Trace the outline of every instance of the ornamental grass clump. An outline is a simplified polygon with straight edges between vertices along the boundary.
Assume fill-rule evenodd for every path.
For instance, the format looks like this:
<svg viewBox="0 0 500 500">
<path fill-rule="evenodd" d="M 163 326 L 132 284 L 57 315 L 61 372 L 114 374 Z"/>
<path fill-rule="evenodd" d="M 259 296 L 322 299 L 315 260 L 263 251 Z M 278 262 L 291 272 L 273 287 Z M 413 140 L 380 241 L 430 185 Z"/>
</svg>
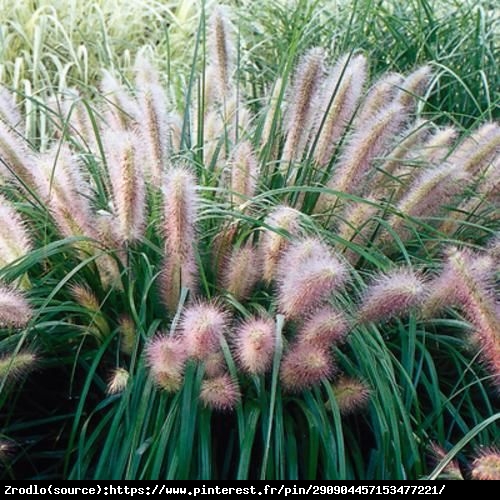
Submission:
<svg viewBox="0 0 500 500">
<path fill-rule="evenodd" d="M 94 97 L 85 98 L 85 89 L 65 90 L 48 97 L 41 109 L 51 116 L 41 141 L 26 142 L 22 116 L 12 104 L 17 96 L 2 92 L 0 120 L 0 369 L 24 375 L 3 379 L 0 396 L 15 408 L 5 416 L 5 436 L 30 443 L 39 426 L 62 425 L 32 446 L 34 456 L 53 448 L 56 473 L 67 478 L 137 478 L 171 479 L 248 478 L 407 479 L 433 475 L 427 460 L 429 441 L 444 451 L 456 442 L 495 444 L 494 412 L 500 381 L 497 292 L 498 248 L 498 124 L 491 120 L 466 133 L 426 103 L 443 77 L 437 64 L 424 64 L 412 72 L 377 71 L 367 52 L 347 51 L 343 54 L 313 46 L 271 72 L 275 82 L 260 82 L 229 9 L 217 7 L 201 28 L 191 74 L 177 89 L 144 50 L 138 50 L 134 70 L 128 75 L 106 68 Z M 53 391 L 66 396 L 48 399 L 48 412 L 20 427 L 16 419 Z M 476 457 L 470 475 L 482 479 L 494 474 L 494 458 Z M 39 367 L 40 381 L 18 366 Z"/>
</svg>

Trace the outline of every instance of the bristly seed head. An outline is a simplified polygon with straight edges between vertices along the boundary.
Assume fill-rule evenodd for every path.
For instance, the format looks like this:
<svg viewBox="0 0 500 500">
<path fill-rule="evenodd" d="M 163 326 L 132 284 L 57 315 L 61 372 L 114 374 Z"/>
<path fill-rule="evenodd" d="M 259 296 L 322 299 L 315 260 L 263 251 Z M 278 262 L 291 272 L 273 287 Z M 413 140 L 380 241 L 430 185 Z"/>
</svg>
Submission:
<svg viewBox="0 0 500 500">
<path fill-rule="evenodd" d="M 25 327 L 33 315 L 33 312 L 24 295 L 12 288 L 0 284 L 0 328 L 21 328 Z"/>
<path fill-rule="evenodd" d="M 251 243 L 247 243 L 239 248 L 235 248 L 227 261 L 224 265 L 222 285 L 227 291 L 233 295 L 236 300 L 241 301 L 247 299 L 261 276 L 261 267 L 260 256 L 256 248 Z"/>
<path fill-rule="evenodd" d="M 279 285 L 278 296 L 278 302 L 279 310 L 289 319 L 297 318 L 309 312 L 320 305 L 331 296 L 334 291 L 344 284 L 347 277 L 347 272 L 343 263 L 335 256 L 330 248 L 319 240 L 311 239 L 305 239 L 292 244 L 283 255 L 280 263 L 278 281 Z"/>
<path fill-rule="evenodd" d="M 233 410 L 240 398 L 240 392 L 237 383 L 227 374 L 213 378 L 206 379 L 202 383 L 200 394 L 200 399 L 204 404 L 206 406 L 218 411 L 228 411 Z"/>
<path fill-rule="evenodd" d="M 228 323 L 227 313 L 221 307 L 214 303 L 208 303 L 201 302 L 188 306 L 184 311 L 181 322 L 180 329 L 181 335 L 184 340 L 188 356 L 198 360 L 204 360 L 211 354 L 217 351 L 220 346 L 220 342 Z"/>
<path fill-rule="evenodd" d="M 114 369 L 109 379 L 107 389 L 107 393 L 111 395 L 120 393 L 124 391 L 128 383 L 130 376 L 129 372 L 123 368 L 119 367 Z"/>
<path fill-rule="evenodd" d="M 8 353 L 0 356 L 0 381 L 3 379 L 14 380 L 18 379 L 27 374 L 35 368 L 38 361 L 38 357 L 34 352 L 27 350 L 22 350 L 16 353 Z"/>
<path fill-rule="evenodd" d="M 334 368 L 330 352 L 326 349 L 311 345 L 296 344 L 286 353 L 282 361 L 280 373 L 280 378 L 284 389 L 290 392 L 299 392 L 320 383 L 321 379 L 333 376 Z"/>
<path fill-rule="evenodd" d="M 153 379 L 160 388 L 168 392 L 176 392 L 181 387 L 184 368 L 187 358 L 187 353 L 183 339 L 162 334 L 159 334 L 146 346 L 146 355 Z"/>
<path fill-rule="evenodd" d="M 287 233 L 291 236 L 298 236 L 300 229 L 300 212 L 290 207 L 284 206 L 278 206 L 265 218 L 265 224 L 276 230 L 266 229 L 263 231 L 260 243 L 260 249 L 262 254 L 263 278 L 266 283 L 270 283 L 275 277 L 275 273 L 282 254 L 290 242 L 286 235 L 279 233 L 283 232 Z"/>
<path fill-rule="evenodd" d="M 341 376 L 333 385 L 333 391 L 342 416 L 343 415 L 351 414 L 363 408 L 368 402 L 370 395 L 370 389 L 363 381 L 345 376 Z"/>
<path fill-rule="evenodd" d="M 297 341 L 302 344 L 313 345 L 324 348 L 328 348 L 343 341 L 348 331 L 349 327 L 346 317 L 341 313 L 329 306 L 325 306 L 312 312 L 304 321 L 297 334 Z"/>
<path fill-rule="evenodd" d="M 386 274 L 382 274 L 376 277 L 366 290 L 358 314 L 358 321 L 361 323 L 372 321 L 384 321 L 405 314 L 412 308 L 423 303 L 425 287 L 422 278 L 412 270 L 403 268 L 404 269 L 396 269 Z"/>
<path fill-rule="evenodd" d="M 253 374 L 258 374 L 263 373 L 270 367 L 274 351 L 275 339 L 275 326 L 274 321 L 270 318 L 258 317 L 248 319 L 238 326 L 235 332 L 235 351 L 237 360 L 244 371 Z"/>
<path fill-rule="evenodd" d="M 483 450 L 480 454 L 474 461 L 472 464 L 472 469 L 471 474 L 473 479 L 480 480 L 500 480 L 500 451 L 492 448 L 491 449 Z"/>
</svg>

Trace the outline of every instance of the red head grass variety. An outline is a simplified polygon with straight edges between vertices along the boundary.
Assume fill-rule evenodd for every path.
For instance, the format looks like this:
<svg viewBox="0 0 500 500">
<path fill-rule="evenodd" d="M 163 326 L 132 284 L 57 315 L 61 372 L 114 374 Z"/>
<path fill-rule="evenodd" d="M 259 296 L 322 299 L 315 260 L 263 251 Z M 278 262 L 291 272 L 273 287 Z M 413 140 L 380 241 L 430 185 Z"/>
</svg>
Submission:
<svg viewBox="0 0 500 500">
<path fill-rule="evenodd" d="M 114 369 L 108 381 L 106 392 L 111 395 L 115 394 L 119 394 L 125 390 L 129 380 L 130 376 L 129 372 L 123 368 L 119 367 Z"/>
<path fill-rule="evenodd" d="M 360 380 L 349 377 L 341 376 L 333 385 L 333 391 L 340 411 L 342 415 L 346 415 L 354 413 L 364 408 L 368 403 L 371 391 L 367 385 Z"/>
<path fill-rule="evenodd" d="M 238 385 L 228 374 L 226 374 L 213 378 L 208 378 L 202 382 L 200 394 L 200 399 L 204 405 L 217 411 L 230 411 L 236 406 L 241 397 Z"/>
<path fill-rule="evenodd" d="M 285 390 L 289 392 L 298 392 L 312 387 L 320 382 L 323 378 L 327 378 L 333 375 L 334 368 L 329 350 L 314 345 L 296 344 L 285 354 L 281 363 L 280 378 L 282 384 Z"/>
<path fill-rule="evenodd" d="M 242 246 L 233 250 L 223 269 L 222 287 L 228 292 L 232 294 L 237 301 L 242 301 L 248 298 L 262 274 L 261 269 L 260 255 L 257 248 L 248 242 Z"/>
<path fill-rule="evenodd" d="M 289 236 L 298 236 L 300 231 L 300 212 L 290 207 L 284 206 L 278 206 L 267 216 L 264 222 L 268 226 L 273 229 L 266 228 L 262 233 L 260 244 L 260 248 L 262 256 L 263 276 L 263 280 L 268 284 L 274 279 L 277 267 L 282 254 L 289 244 Z"/>
<path fill-rule="evenodd" d="M 297 341 L 299 344 L 312 345 L 326 349 L 343 341 L 348 331 L 349 327 L 346 317 L 341 313 L 329 306 L 326 306 L 316 310 L 305 319 L 297 334 Z"/>
<path fill-rule="evenodd" d="M 238 326 L 235 332 L 235 338 L 234 342 L 236 358 L 243 370 L 251 374 L 260 374 L 265 372 L 271 365 L 274 351 L 275 341 L 275 326 L 274 322 L 271 318 L 257 317 L 248 319 Z"/>
<path fill-rule="evenodd" d="M 500 451 L 496 449 L 488 449 L 482 451 L 472 464 L 471 474 L 473 479 L 480 480 L 500 480 Z"/>
<path fill-rule="evenodd" d="M 143 158 L 140 154 L 141 150 L 138 144 L 139 138 L 132 131 L 108 132 L 105 137 L 108 150 L 107 162 L 111 184 L 114 211 L 116 215 L 116 227 L 114 232 L 121 243 L 126 244 L 140 240 L 143 235 L 145 225 L 146 209 L 144 173 L 142 169 Z"/>
<path fill-rule="evenodd" d="M 4 197 L 0 195 L 0 268 L 13 262 L 29 253 L 32 247 L 30 238 L 24 222 L 18 213 L 14 208 Z"/>
<path fill-rule="evenodd" d="M 22 328 L 26 326 L 33 315 L 33 312 L 24 295 L 10 287 L 5 286 L 0 284 L 0 328 Z"/>
<path fill-rule="evenodd" d="M 205 360 L 211 354 L 217 351 L 220 347 L 220 341 L 228 324 L 228 317 L 221 307 L 213 303 L 199 302 L 185 308 L 180 325 L 180 330 L 188 356 L 198 360 Z"/>
<path fill-rule="evenodd" d="M 286 171 L 288 162 L 300 159 L 309 138 L 315 113 L 314 102 L 322 82 L 324 74 L 324 51 L 319 48 L 314 48 L 302 57 L 295 72 L 291 89 L 287 98 L 288 103 L 284 119 L 286 138 L 282 154 L 282 170 Z"/>
<path fill-rule="evenodd" d="M 278 289 L 278 303 L 279 311 L 289 319 L 297 318 L 309 312 L 320 305 L 331 296 L 334 291 L 344 284 L 347 277 L 347 272 L 345 266 L 333 253 L 331 249 L 318 240 L 307 239 L 292 244 L 284 254 L 279 266 Z"/>
<path fill-rule="evenodd" d="M 329 163 L 336 146 L 341 138 L 355 111 L 363 89 L 363 85 L 366 77 L 366 58 L 359 54 L 351 59 L 347 56 L 342 57 L 335 65 L 325 83 L 317 99 L 317 112 L 315 128 L 318 134 L 316 146 L 314 152 L 314 158 L 319 165 L 325 166 Z"/>
<path fill-rule="evenodd" d="M 358 322 L 361 323 L 372 321 L 376 322 L 389 320 L 389 319 L 406 314 L 409 310 L 422 304 L 424 299 L 424 294 L 425 288 L 422 278 L 412 270 L 403 268 L 390 271 L 386 274 L 382 274 L 376 277 L 366 290 L 358 312 Z"/>
<path fill-rule="evenodd" d="M 181 387 L 184 368 L 187 358 L 187 354 L 184 342 L 184 339 L 163 335 L 158 335 L 146 346 L 146 354 L 152 377 L 156 384 L 162 389 L 168 392 L 177 392 Z"/>
<path fill-rule="evenodd" d="M 166 260 L 163 273 L 163 289 L 165 302 L 170 313 L 174 313 L 177 308 L 181 287 L 188 287 L 193 294 L 197 279 L 197 268 L 195 256 L 195 224 L 197 208 L 196 181 L 192 174 L 185 168 L 176 167 L 170 169 L 166 176 L 163 190 L 164 198 L 164 223 L 166 240 L 165 245 Z"/>
</svg>

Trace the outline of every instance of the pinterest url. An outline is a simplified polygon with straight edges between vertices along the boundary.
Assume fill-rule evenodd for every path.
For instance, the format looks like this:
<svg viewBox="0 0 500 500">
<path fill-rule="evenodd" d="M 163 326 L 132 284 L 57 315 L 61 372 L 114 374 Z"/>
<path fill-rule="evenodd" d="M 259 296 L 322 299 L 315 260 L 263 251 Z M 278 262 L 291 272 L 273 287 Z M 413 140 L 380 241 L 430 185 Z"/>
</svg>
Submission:
<svg viewBox="0 0 500 500">
<path fill-rule="evenodd" d="M 188 495 L 196 497 L 202 495 L 281 495 L 285 496 L 296 495 L 377 495 L 419 495 L 426 494 L 441 495 L 445 489 L 445 485 L 409 485 L 405 486 L 369 485 L 365 486 L 327 485 L 309 485 L 308 487 L 288 486 L 273 487 L 268 485 L 258 488 L 254 486 L 244 487 L 235 487 L 205 486 L 188 488 L 176 487 L 170 487 L 158 484 L 154 486 L 137 487 L 121 486 L 103 486 L 97 485 L 90 487 L 63 487 L 50 485 L 44 486 L 32 485 L 25 487 L 3 486 L 5 495 L 86 495 L 124 495 L 128 496 L 157 495 Z"/>
</svg>

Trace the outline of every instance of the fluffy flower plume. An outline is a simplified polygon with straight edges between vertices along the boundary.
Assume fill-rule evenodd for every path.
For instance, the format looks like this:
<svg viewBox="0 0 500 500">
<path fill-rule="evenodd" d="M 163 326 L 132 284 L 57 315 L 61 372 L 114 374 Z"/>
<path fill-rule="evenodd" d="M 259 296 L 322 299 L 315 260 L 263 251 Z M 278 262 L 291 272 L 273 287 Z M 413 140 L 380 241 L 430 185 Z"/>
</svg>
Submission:
<svg viewBox="0 0 500 500">
<path fill-rule="evenodd" d="M 483 450 L 472 464 L 471 474 L 473 479 L 480 480 L 500 480 L 500 451 L 492 448 L 492 449 Z"/>
<path fill-rule="evenodd" d="M 369 243 L 374 230 L 375 223 L 374 218 L 377 214 L 380 208 L 372 197 L 367 197 L 363 202 L 352 202 L 347 205 L 345 209 L 345 214 L 342 221 L 338 227 L 338 236 L 345 241 L 353 243 L 365 248 Z M 354 249 L 349 248 L 347 244 L 342 246 L 345 248 L 343 255 L 351 264 L 355 265 L 361 255 Z"/>
<path fill-rule="evenodd" d="M 402 239 L 407 239 L 410 233 L 406 226 L 406 217 L 420 218 L 427 216 L 432 214 L 434 216 L 442 210 L 441 207 L 452 199 L 463 190 L 465 181 L 468 181 L 468 175 L 462 170 L 450 164 L 446 163 L 441 166 L 425 170 L 417 177 L 397 206 L 397 210 L 401 215 L 394 215 L 389 218 L 389 223 Z M 388 236 L 384 233 L 383 237 L 386 241 Z"/>
<path fill-rule="evenodd" d="M 482 171 L 492 161 L 494 157 L 499 155 L 500 151 L 500 126 L 496 123 L 486 123 L 464 140 L 456 150 L 450 156 L 449 161 L 451 164 L 458 165 L 470 174 L 475 175 Z"/>
<path fill-rule="evenodd" d="M 239 248 L 235 248 L 224 266 L 222 284 L 223 288 L 233 295 L 237 301 L 241 301 L 248 298 L 261 275 L 260 256 L 257 249 L 251 243 L 247 243 Z"/>
<path fill-rule="evenodd" d="M 6 378 L 10 380 L 15 380 L 27 374 L 35 368 L 38 360 L 36 354 L 28 350 L 20 350 L 19 352 L 0 355 L 0 381 Z"/>
<path fill-rule="evenodd" d="M 278 279 L 279 286 L 278 293 L 278 300 L 279 310 L 289 319 L 297 318 L 313 309 L 330 297 L 334 290 L 343 285 L 347 277 L 346 268 L 332 252 L 330 248 L 318 240 L 312 239 L 306 239 L 292 244 L 283 255 L 279 268 Z"/>
<path fill-rule="evenodd" d="M 425 288 L 424 283 L 420 276 L 410 269 L 396 269 L 388 273 L 380 275 L 374 278 L 373 282 L 368 287 L 364 295 L 358 314 L 358 322 L 377 321 L 383 321 L 407 313 L 410 309 L 422 304 L 424 297 Z"/>
<path fill-rule="evenodd" d="M 85 99 L 77 88 L 67 88 L 59 104 L 59 111 L 63 120 L 60 125 L 61 129 L 67 129 L 74 139 L 86 149 L 98 155 L 99 148 L 91 118 L 89 113 L 93 113 L 93 118 L 97 117 L 98 113 L 92 109 L 89 101 Z"/>
<path fill-rule="evenodd" d="M 355 118 L 355 125 L 356 127 L 370 120 L 378 113 L 389 105 L 396 95 L 403 81 L 402 75 L 395 73 L 387 73 L 374 83 L 368 92 Z"/>
<path fill-rule="evenodd" d="M 196 273 L 197 269 L 195 257 L 195 225 L 197 206 L 196 185 L 194 177 L 186 168 L 176 167 L 171 169 L 166 177 L 163 191 L 164 195 L 164 213 L 166 241 L 165 246 L 166 260 L 163 275 L 164 280 L 163 287 L 165 301 L 168 309 L 172 314 L 176 310 L 182 287 L 188 287 L 193 293 L 197 279 Z"/>
<path fill-rule="evenodd" d="M 187 358 L 187 353 L 183 339 L 160 334 L 155 337 L 146 347 L 146 354 L 151 373 L 153 379 L 160 388 L 168 392 L 176 392 L 181 387 L 184 368 Z"/>
<path fill-rule="evenodd" d="M 346 55 L 337 62 L 323 86 L 322 90 L 317 100 L 317 108 L 316 127 L 318 135 L 316 147 L 314 153 L 314 157 L 318 164 L 323 166 L 327 165 L 339 140 L 344 132 L 354 113 L 362 91 L 366 75 L 366 57 L 359 55 L 350 59 Z"/>
<path fill-rule="evenodd" d="M 206 93 L 209 103 L 218 101 L 227 98 L 230 88 L 231 78 L 234 67 L 235 51 L 233 28 L 229 20 L 229 15 L 227 9 L 223 6 L 217 6 L 211 16 L 210 21 L 210 31 L 207 46 L 209 50 L 210 58 L 210 64 L 213 71 L 208 71 L 208 85 L 215 91 Z M 212 83 L 210 77 L 214 79 Z"/>
<path fill-rule="evenodd" d="M 131 317 L 127 315 L 122 315 L 119 319 L 120 347 L 122 351 L 126 354 L 131 355 L 136 345 L 137 331 L 135 323 Z"/>
<path fill-rule="evenodd" d="M 16 95 L 7 89 L 3 87 L 0 90 L 0 121 L 2 121 L 12 128 L 17 130 L 22 129 L 23 124 L 23 120 L 19 109 L 16 103 Z"/>
<path fill-rule="evenodd" d="M 180 329 L 181 335 L 184 340 L 187 354 L 191 357 L 198 360 L 205 360 L 212 353 L 218 350 L 220 345 L 220 341 L 224 333 L 228 323 L 227 314 L 217 305 L 213 303 L 205 303 L 201 302 L 187 307 L 184 311 L 182 318 Z"/>
<path fill-rule="evenodd" d="M 449 275 L 454 277 L 455 296 L 462 310 L 474 327 L 475 337 L 481 348 L 481 354 L 492 374 L 494 384 L 500 389 L 500 309 L 495 301 L 493 290 L 494 271 L 495 267 L 493 258 L 487 254 L 475 254 L 466 250 L 456 250 L 450 252 L 447 265 L 449 269 Z"/>
<path fill-rule="evenodd" d="M 297 68 L 293 78 L 293 84 L 288 99 L 288 105 L 285 115 L 284 124 L 286 128 L 286 139 L 282 154 L 283 170 L 288 167 L 287 163 L 295 159 L 299 159 L 302 154 L 307 143 L 313 122 L 315 112 L 313 103 L 321 86 L 324 74 L 324 51 L 319 48 L 313 48 L 307 54 L 303 56 Z"/>
<path fill-rule="evenodd" d="M 454 127 L 450 126 L 435 131 L 427 140 L 423 145 L 423 156 L 426 161 L 433 165 L 437 165 L 444 160 L 449 151 L 450 147 L 457 136 L 457 131 Z"/>
<path fill-rule="evenodd" d="M 24 295 L 10 287 L 5 286 L 0 284 L 0 328 L 21 328 L 27 325 L 33 314 L 31 307 L 24 296 Z"/>
<path fill-rule="evenodd" d="M 111 132 L 106 135 L 106 141 L 109 153 L 107 160 L 111 184 L 114 208 L 116 215 L 116 233 L 119 240 L 123 243 L 129 243 L 139 240 L 143 235 L 145 223 L 145 191 L 144 174 L 141 167 L 144 162 L 138 142 L 138 137 L 132 132 L 121 131 L 119 132 Z"/>
<path fill-rule="evenodd" d="M 284 389 L 290 392 L 299 392 L 309 388 L 317 384 L 323 379 L 333 375 L 334 368 L 330 352 L 323 348 L 314 345 L 296 344 L 285 355 L 282 361 L 280 373 L 280 379 Z"/>
<path fill-rule="evenodd" d="M 247 320 L 238 326 L 235 332 L 235 353 L 241 367 L 248 373 L 257 374 L 265 372 L 271 364 L 274 351 L 275 339 L 275 327 L 274 323 L 270 318 L 258 317 L 254 317 Z"/>
<path fill-rule="evenodd" d="M 206 379 L 202 383 L 200 394 L 200 399 L 204 405 L 218 411 L 228 411 L 233 409 L 237 404 L 240 398 L 240 392 L 237 383 L 227 374 L 218 377 Z"/>
<path fill-rule="evenodd" d="M 125 368 L 118 368 L 114 369 L 108 381 L 107 390 L 107 394 L 118 394 L 124 391 L 128 383 L 130 376 L 129 372 Z"/>
<path fill-rule="evenodd" d="M 143 153 L 141 155 L 145 162 L 144 167 L 153 186 L 160 187 L 169 159 L 170 144 L 169 146 L 170 129 L 168 111 L 168 103 L 165 91 L 159 80 L 159 74 L 148 59 L 143 53 L 138 53 L 135 64 L 138 110 L 137 121 L 141 124 Z"/>
<path fill-rule="evenodd" d="M 32 248 L 31 241 L 24 222 L 18 213 L 14 208 L 4 197 L 0 195 L 0 268 L 15 261 L 28 253 Z"/>
<path fill-rule="evenodd" d="M 113 74 L 106 70 L 102 70 L 103 75 L 100 83 L 100 87 L 104 97 L 109 105 L 106 107 L 106 119 L 108 126 L 112 127 L 116 130 L 125 130 L 134 125 L 139 112 L 136 102 L 131 95 L 117 79 Z"/>
<path fill-rule="evenodd" d="M 208 378 L 213 378 L 218 377 L 224 374 L 227 370 L 227 364 L 223 353 L 221 349 L 215 351 L 208 354 L 203 361 L 205 370 L 205 376 Z"/>
<path fill-rule="evenodd" d="M 344 376 L 341 376 L 333 385 L 333 391 L 340 411 L 342 415 L 347 415 L 355 412 L 363 408 L 368 402 L 371 392 L 368 386 L 360 380 Z"/>
<path fill-rule="evenodd" d="M 89 202 L 91 190 L 88 182 L 82 172 L 77 158 L 66 144 L 61 146 L 56 146 L 42 157 L 39 162 L 35 180 L 38 192 L 47 204 L 63 236 L 67 237 L 78 236 L 86 236 L 97 239 L 98 235 L 93 220 L 92 210 Z"/>
<path fill-rule="evenodd" d="M 401 89 L 398 94 L 397 99 L 402 106 L 409 110 L 415 107 L 418 98 L 422 96 L 428 85 L 432 76 L 432 71 L 429 65 L 424 65 L 413 72 L 406 77 L 401 85 Z"/>
<path fill-rule="evenodd" d="M 404 108 L 397 104 L 392 104 L 383 109 L 367 122 L 360 125 L 350 139 L 344 150 L 338 165 L 326 187 L 332 190 L 355 194 L 361 193 L 365 187 L 368 173 L 372 167 L 374 161 L 377 157 L 382 156 L 387 149 L 395 133 L 399 131 L 404 122 L 406 115 Z M 337 196 L 323 192 L 317 201 L 316 212 L 323 212 L 332 208 L 337 203 Z"/>
<path fill-rule="evenodd" d="M 258 171 L 257 161 L 251 145 L 248 141 L 242 141 L 235 149 L 231 165 L 231 191 L 236 204 L 241 204 L 251 198 L 255 193 Z"/>
<path fill-rule="evenodd" d="M 5 179 L 14 179 L 19 185 L 33 188 L 34 184 L 34 173 L 36 170 L 36 162 L 37 158 L 36 154 L 29 149 L 26 142 L 12 129 L 10 125 L 2 120 L 0 120 L 0 155 L 2 159 L 0 163 L 0 180 Z"/>
<path fill-rule="evenodd" d="M 289 236 L 298 236 L 300 229 L 300 212 L 292 208 L 285 206 L 277 206 L 266 218 L 264 223 L 272 229 L 267 228 L 263 231 L 260 243 L 260 248 L 262 256 L 263 274 L 263 278 L 266 283 L 270 283 L 274 279 L 279 260 L 283 252 L 289 244 Z"/>
<path fill-rule="evenodd" d="M 464 480 L 458 461 L 452 459 L 444 469 L 437 479 L 444 480 Z M 440 446 L 436 443 L 431 443 L 430 448 L 431 453 L 433 461 L 438 462 L 443 460 L 447 454 L 445 450 Z"/>
<path fill-rule="evenodd" d="M 324 348 L 328 348 L 343 341 L 348 331 L 349 327 L 347 320 L 343 314 L 328 306 L 326 306 L 315 311 L 308 317 L 304 321 L 297 334 L 297 340 L 299 344 L 313 345 Z"/>
<path fill-rule="evenodd" d="M 89 326 L 90 331 L 95 334 L 97 337 L 102 339 L 108 335 L 110 331 L 109 325 L 101 310 L 101 305 L 96 295 L 87 285 L 75 284 L 71 286 L 70 290 L 73 297 L 77 303 L 87 310 L 90 317 L 91 323 Z"/>
</svg>

